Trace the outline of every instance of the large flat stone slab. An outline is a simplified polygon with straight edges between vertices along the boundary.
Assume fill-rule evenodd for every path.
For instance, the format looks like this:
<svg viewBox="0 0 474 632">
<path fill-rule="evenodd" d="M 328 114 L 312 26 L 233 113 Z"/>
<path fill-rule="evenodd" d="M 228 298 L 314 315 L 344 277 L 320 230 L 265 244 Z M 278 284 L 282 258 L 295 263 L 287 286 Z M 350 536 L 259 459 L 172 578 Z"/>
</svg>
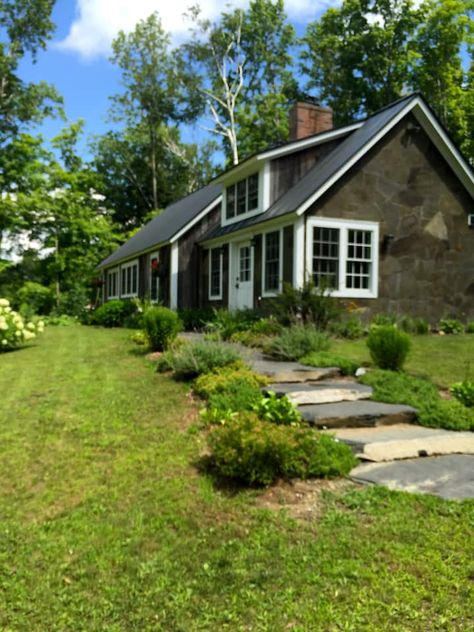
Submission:
<svg viewBox="0 0 474 632">
<path fill-rule="evenodd" d="M 422 458 L 388 463 L 375 463 L 360 465 L 351 471 L 351 478 L 359 482 L 383 485 L 391 489 L 417 493 L 431 494 L 450 500 L 459 500 L 469 498 L 474 498 L 474 455 L 449 455 L 443 456 Z"/>
<path fill-rule="evenodd" d="M 428 456 L 454 454 L 474 454 L 474 433 L 468 432 L 459 432 L 402 424 L 390 426 L 369 428 L 349 428 L 337 429 L 334 434 L 340 440 L 350 445 L 359 457 L 366 460 L 378 462 L 412 458 L 420 456 Z"/>
<path fill-rule="evenodd" d="M 317 368 L 311 367 L 294 362 L 282 362 L 263 359 L 257 356 L 250 356 L 248 361 L 254 370 L 270 378 L 273 383 L 295 383 L 320 380 L 338 376 L 340 372 L 337 367 L 323 368 Z"/>
<path fill-rule="evenodd" d="M 280 396 L 286 395 L 295 405 L 320 404 L 348 401 L 356 401 L 362 399 L 368 399 L 372 394 L 372 388 L 368 386 L 354 382 L 347 381 L 345 382 L 335 382 L 319 381 L 321 382 L 290 383 L 272 384 L 263 389 L 273 391 Z"/>
<path fill-rule="evenodd" d="M 318 405 L 300 405 L 299 409 L 304 419 L 309 423 L 317 427 L 335 428 L 350 427 L 367 427 L 391 424 L 410 423 L 416 419 L 416 410 L 410 406 L 381 403 L 367 400 L 367 401 L 344 402 Z"/>
</svg>

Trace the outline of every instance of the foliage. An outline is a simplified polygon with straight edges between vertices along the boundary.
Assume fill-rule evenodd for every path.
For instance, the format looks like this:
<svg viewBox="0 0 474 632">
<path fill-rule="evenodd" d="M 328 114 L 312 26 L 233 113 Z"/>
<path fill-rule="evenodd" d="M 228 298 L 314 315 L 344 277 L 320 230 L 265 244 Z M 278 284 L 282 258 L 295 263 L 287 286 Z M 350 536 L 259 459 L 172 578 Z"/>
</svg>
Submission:
<svg viewBox="0 0 474 632">
<path fill-rule="evenodd" d="M 98 307 L 91 315 L 90 320 L 90 324 L 105 327 L 120 327 L 124 326 L 128 318 L 136 312 L 136 305 L 131 301 L 118 299 L 109 301 Z"/>
<path fill-rule="evenodd" d="M 230 340 L 233 342 L 239 343 L 249 347 L 264 348 L 268 345 L 270 337 L 280 334 L 283 330 L 283 326 L 279 322 L 272 318 L 262 318 L 249 324 L 247 328 L 236 332 L 231 335 Z"/>
<path fill-rule="evenodd" d="M 451 334 L 455 335 L 462 334 L 464 330 L 464 328 L 461 322 L 455 319 L 448 318 L 446 319 L 441 319 L 439 323 L 439 330 L 446 334 Z"/>
<path fill-rule="evenodd" d="M 427 380 L 414 377 L 402 372 L 376 370 L 369 372 L 361 378 L 362 382 L 371 386 L 374 390 L 372 399 L 389 403 L 394 403 L 410 405 L 417 409 L 417 422 L 421 425 L 432 427 L 438 427 L 453 430 L 474 430 L 474 411 L 470 410 L 458 402 L 451 400 L 442 400 L 435 386 Z"/>
<path fill-rule="evenodd" d="M 45 322 L 47 326 L 51 326 L 68 327 L 78 323 L 77 318 L 73 317 L 66 314 L 61 314 L 59 315 L 52 315 L 45 317 Z"/>
<path fill-rule="evenodd" d="M 365 332 L 362 324 L 359 318 L 355 316 L 350 316 L 352 317 L 345 318 L 339 321 L 337 320 L 330 322 L 328 328 L 330 333 L 338 337 L 350 339 L 357 339 L 363 337 Z"/>
<path fill-rule="evenodd" d="M 274 391 L 267 391 L 264 397 L 261 397 L 257 403 L 251 408 L 260 419 L 273 423 L 283 425 L 298 425 L 301 420 L 301 415 L 295 405 L 286 396 L 278 397 Z"/>
<path fill-rule="evenodd" d="M 316 352 L 303 356 L 299 361 L 303 364 L 319 368 L 323 368 L 338 367 L 343 375 L 354 375 L 360 365 L 352 360 L 336 353 L 322 351 L 320 352 Z"/>
<path fill-rule="evenodd" d="M 209 442 L 215 467 L 220 474 L 251 485 L 268 485 L 279 477 L 291 478 L 329 477 L 348 474 L 349 470 L 356 464 L 356 460 L 348 446 L 337 442 L 330 436 L 305 428 L 279 425 L 260 420 L 255 413 L 241 413 L 238 417 L 231 419 L 224 425 L 211 430 Z"/>
<path fill-rule="evenodd" d="M 163 371 L 172 370 L 176 379 L 192 379 L 204 373 L 208 373 L 220 367 L 231 365 L 240 360 L 240 356 L 238 352 L 230 346 L 217 342 L 199 342 L 192 344 L 185 344 L 177 349 L 171 349 L 165 352 L 160 360 L 158 367 L 158 371 Z"/>
<path fill-rule="evenodd" d="M 152 351 L 162 351 L 168 349 L 171 343 L 176 339 L 177 335 L 182 328 L 182 324 L 178 316 L 174 311 L 162 306 L 156 306 L 145 309 L 142 318 L 143 328 L 145 332 L 149 346 Z"/>
<path fill-rule="evenodd" d="M 144 331 L 142 330 L 137 330 L 132 334 L 130 338 L 132 342 L 139 346 L 144 346 L 148 345 L 148 339 Z"/>
<path fill-rule="evenodd" d="M 467 407 L 474 407 L 474 381 L 468 380 L 464 380 L 466 381 L 456 383 L 451 386 L 450 391 L 454 396 L 457 400 Z"/>
<path fill-rule="evenodd" d="M 325 287 L 316 287 L 313 281 L 306 281 L 301 288 L 295 288 L 289 283 L 284 284 L 282 293 L 273 301 L 276 316 L 284 325 L 299 323 L 315 325 L 318 329 L 326 329 L 328 325 L 340 317 L 340 309 L 335 301 L 330 295 L 329 289 Z"/>
<path fill-rule="evenodd" d="M 203 398 L 208 399 L 214 394 L 224 392 L 235 385 L 236 388 L 248 384 L 257 388 L 268 384 L 268 378 L 253 371 L 239 361 L 231 365 L 226 366 L 201 375 L 195 380 L 193 388 L 196 393 Z"/>
<path fill-rule="evenodd" d="M 204 329 L 206 325 L 212 323 L 215 313 L 214 309 L 208 308 L 187 308 L 178 310 L 178 314 L 183 324 L 183 329 L 186 331 L 200 331 Z"/>
<path fill-rule="evenodd" d="M 294 360 L 298 360 L 302 357 L 314 352 L 325 351 L 329 349 L 330 343 L 329 339 L 326 334 L 320 331 L 315 327 L 311 325 L 295 325 L 284 329 L 280 335 L 271 339 L 266 350 L 271 355 L 277 359 L 290 361 Z"/>
<path fill-rule="evenodd" d="M 399 328 L 403 331 L 409 334 L 422 335 L 427 335 L 430 331 L 430 327 L 429 322 L 425 319 L 418 317 L 418 318 L 407 316 L 402 316 L 397 322 Z"/>
<path fill-rule="evenodd" d="M 40 320 L 36 323 L 31 321 L 26 322 L 20 314 L 12 309 L 8 300 L 0 297 L 0 353 L 11 350 L 35 338 L 37 334 L 42 333 L 44 328 L 44 322 Z"/>
<path fill-rule="evenodd" d="M 217 333 L 220 338 L 224 340 L 228 340 L 236 333 L 249 330 L 260 318 L 260 314 L 252 309 L 230 311 L 225 309 L 214 310 L 212 320 L 208 323 L 207 330 L 211 333 Z"/>
<path fill-rule="evenodd" d="M 397 326 L 391 325 L 383 325 L 379 326 L 371 326 L 366 344 L 370 352 L 371 357 L 377 367 L 384 369 L 397 370 L 401 370 L 406 360 L 411 347 L 411 341 L 408 335 L 398 330 Z"/>
<path fill-rule="evenodd" d="M 22 305 L 27 305 L 29 309 L 31 309 L 34 314 L 40 314 L 42 315 L 49 314 L 54 303 L 54 295 L 51 289 L 33 281 L 27 281 L 18 291 L 15 298 L 20 305 L 20 312 Z"/>
<path fill-rule="evenodd" d="M 474 334 L 474 321 L 469 321 L 471 322 L 468 322 L 465 329 L 465 333 L 468 334 Z"/>
<path fill-rule="evenodd" d="M 238 412 L 251 411 L 256 404 L 261 400 L 262 396 L 260 388 L 251 383 L 244 381 L 241 382 L 235 381 L 230 383 L 224 391 L 216 392 L 210 395 L 206 410 L 202 412 L 201 419 L 208 423 L 224 425 L 230 419 L 234 418 Z"/>
</svg>

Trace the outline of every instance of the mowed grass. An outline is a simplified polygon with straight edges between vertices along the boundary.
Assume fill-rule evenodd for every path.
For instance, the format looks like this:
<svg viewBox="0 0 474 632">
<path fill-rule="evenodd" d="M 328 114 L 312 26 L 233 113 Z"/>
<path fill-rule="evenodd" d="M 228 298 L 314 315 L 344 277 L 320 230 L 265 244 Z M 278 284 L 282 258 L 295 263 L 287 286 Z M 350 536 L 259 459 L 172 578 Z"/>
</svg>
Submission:
<svg viewBox="0 0 474 632">
<path fill-rule="evenodd" d="M 447 388 L 455 382 L 464 380 L 470 375 L 474 380 L 474 335 L 469 333 L 464 335 L 430 335 L 412 336 L 412 346 L 405 368 L 408 372 L 421 377 L 426 377 L 432 380 L 438 386 Z M 364 364 L 370 364 L 370 355 L 366 345 L 365 339 L 353 340 L 334 340 L 331 347 L 332 351 Z"/>
<path fill-rule="evenodd" d="M 128 332 L 77 327 L 50 328 L 38 344 L 0 357 L 0 631 L 133 631 L 258 630 L 359 631 L 468 630 L 474 628 L 474 541 L 474 502 L 455 503 L 368 487 L 324 495 L 316 518 L 297 522 L 284 513 L 258 509 L 254 500 L 262 492 L 220 488 L 194 467 L 204 447 L 204 436 L 190 424 L 195 411 L 184 386 L 154 372 L 148 360 L 132 351 Z"/>
</svg>

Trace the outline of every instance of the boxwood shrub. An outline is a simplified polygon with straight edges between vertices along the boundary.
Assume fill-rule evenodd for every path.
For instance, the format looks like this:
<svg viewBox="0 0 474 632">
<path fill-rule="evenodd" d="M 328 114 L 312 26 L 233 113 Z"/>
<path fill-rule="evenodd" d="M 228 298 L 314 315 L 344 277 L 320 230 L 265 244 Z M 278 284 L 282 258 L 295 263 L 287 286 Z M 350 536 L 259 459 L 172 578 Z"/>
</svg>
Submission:
<svg viewBox="0 0 474 632">
<path fill-rule="evenodd" d="M 105 327 L 122 327 L 133 315 L 137 313 L 137 306 L 133 301 L 117 299 L 109 301 L 98 307 L 90 316 L 90 324 Z"/>
<path fill-rule="evenodd" d="M 396 370 L 401 370 L 405 362 L 411 347 L 411 339 L 407 334 L 401 331 L 394 325 L 375 325 L 370 328 L 369 334 L 367 340 L 367 346 L 370 352 L 371 357 L 376 366 L 382 369 Z"/>
<path fill-rule="evenodd" d="M 153 351 L 162 351 L 168 348 L 171 343 L 176 339 L 177 335 L 182 328 L 182 324 L 177 314 L 173 311 L 163 306 L 153 306 L 146 309 L 143 314 L 142 321 L 143 326 L 149 347 Z"/>
</svg>

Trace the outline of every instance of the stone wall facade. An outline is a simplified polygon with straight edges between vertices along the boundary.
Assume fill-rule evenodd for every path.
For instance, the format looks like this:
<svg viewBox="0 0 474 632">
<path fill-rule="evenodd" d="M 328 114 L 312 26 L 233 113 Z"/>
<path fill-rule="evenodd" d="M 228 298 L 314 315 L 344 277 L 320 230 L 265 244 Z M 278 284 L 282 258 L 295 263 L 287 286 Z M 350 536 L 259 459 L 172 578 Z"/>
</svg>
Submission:
<svg viewBox="0 0 474 632">
<path fill-rule="evenodd" d="M 467 215 L 474 212 L 473 200 L 427 135 L 410 115 L 401 122 L 322 198 L 308 211 L 307 216 L 316 215 L 322 217 L 374 221 L 380 224 L 380 241 L 378 298 L 354 301 L 370 315 L 376 313 L 394 313 L 425 317 L 434 323 L 444 316 L 474 319 L 474 229 L 468 227 Z M 384 248 L 383 241 L 385 235 L 393 235 L 393 239 Z"/>
</svg>

